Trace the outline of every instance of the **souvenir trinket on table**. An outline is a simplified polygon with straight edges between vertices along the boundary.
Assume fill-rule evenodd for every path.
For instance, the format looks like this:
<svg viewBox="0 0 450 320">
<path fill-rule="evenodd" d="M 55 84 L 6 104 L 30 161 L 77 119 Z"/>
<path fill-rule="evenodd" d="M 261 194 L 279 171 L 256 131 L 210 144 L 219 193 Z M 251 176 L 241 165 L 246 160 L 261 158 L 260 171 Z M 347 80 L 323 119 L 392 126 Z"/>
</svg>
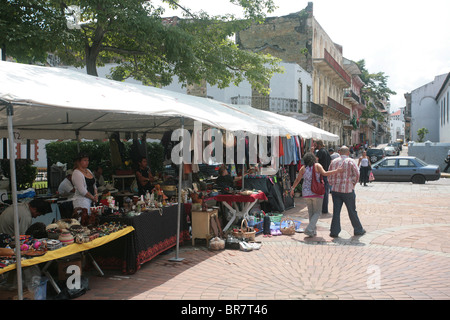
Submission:
<svg viewBox="0 0 450 320">
<path fill-rule="evenodd" d="M 74 242 L 74 238 L 72 234 L 67 230 L 62 230 L 60 237 L 59 235 L 59 240 L 64 246 L 67 245 L 72 244 Z"/>
</svg>

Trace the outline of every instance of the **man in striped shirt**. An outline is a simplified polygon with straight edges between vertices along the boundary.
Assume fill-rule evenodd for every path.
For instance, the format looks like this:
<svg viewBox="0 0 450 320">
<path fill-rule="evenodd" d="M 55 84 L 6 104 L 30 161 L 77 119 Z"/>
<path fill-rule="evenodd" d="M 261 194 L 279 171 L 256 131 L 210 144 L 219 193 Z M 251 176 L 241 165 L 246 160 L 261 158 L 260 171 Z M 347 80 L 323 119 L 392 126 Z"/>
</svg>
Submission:
<svg viewBox="0 0 450 320">
<path fill-rule="evenodd" d="M 329 166 L 329 170 L 331 171 L 343 166 L 344 170 L 338 174 L 329 176 L 329 182 L 331 187 L 331 191 L 333 203 L 333 216 L 331 224 L 330 233 L 330 237 L 338 237 L 341 230 L 340 219 L 340 212 L 343 204 L 345 203 L 349 216 L 351 222 L 354 229 L 354 235 L 362 235 L 366 232 L 363 228 L 357 214 L 354 188 L 359 179 L 359 170 L 354 160 L 349 157 L 350 152 L 348 147 L 344 146 L 340 150 L 341 157 L 334 159 Z"/>
</svg>

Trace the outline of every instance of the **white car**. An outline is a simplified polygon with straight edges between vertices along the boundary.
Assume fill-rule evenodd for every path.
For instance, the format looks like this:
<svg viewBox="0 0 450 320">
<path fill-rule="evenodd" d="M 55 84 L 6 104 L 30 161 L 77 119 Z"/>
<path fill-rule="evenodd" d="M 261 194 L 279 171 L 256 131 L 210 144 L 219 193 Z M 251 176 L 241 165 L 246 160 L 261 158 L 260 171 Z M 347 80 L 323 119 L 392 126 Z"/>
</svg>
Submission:
<svg viewBox="0 0 450 320">
<path fill-rule="evenodd" d="M 385 147 L 384 150 L 386 154 L 386 156 L 397 156 L 398 154 L 397 150 L 393 147 L 387 146 L 389 147 Z"/>
</svg>

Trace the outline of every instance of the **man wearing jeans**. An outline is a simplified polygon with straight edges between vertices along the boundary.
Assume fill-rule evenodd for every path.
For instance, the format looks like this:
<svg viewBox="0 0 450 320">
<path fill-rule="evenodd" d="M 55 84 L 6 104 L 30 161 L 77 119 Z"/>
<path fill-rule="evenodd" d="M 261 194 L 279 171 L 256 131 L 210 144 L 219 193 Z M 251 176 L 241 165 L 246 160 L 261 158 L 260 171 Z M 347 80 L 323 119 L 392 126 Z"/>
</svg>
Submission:
<svg viewBox="0 0 450 320">
<path fill-rule="evenodd" d="M 343 172 L 330 176 L 329 180 L 332 190 L 331 192 L 333 201 L 333 214 L 330 231 L 330 237 L 338 237 L 341 230 L 340 219 L 340 212 L 343 204 L 345 203 L 349 216 L 351 222 L 354 229 L 354 236 L 362 235 L 366 232 L 363 228 L 357 214 L 356 207 L 354 187 L 359 180 L 359 170 L 354 160 L 349 157 L 350 152 L 348 147 L 344 146 L 341 149 L 341 157 L 336 159 L 331 162 L 329 169 L 331 171 L 343 166 Z"/>
</svg>

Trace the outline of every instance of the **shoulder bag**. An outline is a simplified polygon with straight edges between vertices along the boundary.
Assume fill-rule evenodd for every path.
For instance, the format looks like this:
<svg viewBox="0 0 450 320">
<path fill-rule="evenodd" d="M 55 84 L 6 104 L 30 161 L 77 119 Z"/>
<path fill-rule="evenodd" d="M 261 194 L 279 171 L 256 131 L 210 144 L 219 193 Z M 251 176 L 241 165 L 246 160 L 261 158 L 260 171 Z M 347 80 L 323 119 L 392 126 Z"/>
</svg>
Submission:
<svg viewBox="0 0 450 320">
<path fill-rule="evenodd" d="M 311 191 L 316 194 L 319 195 L 324 195 L 325 193 L 325 187 L 322 174 L 321 176 L 320 174 L 320 182 L 317 181 L 315 173 L 315 165 L 313 165 L 312 173 L 311 186 Z"/>
</svg>

